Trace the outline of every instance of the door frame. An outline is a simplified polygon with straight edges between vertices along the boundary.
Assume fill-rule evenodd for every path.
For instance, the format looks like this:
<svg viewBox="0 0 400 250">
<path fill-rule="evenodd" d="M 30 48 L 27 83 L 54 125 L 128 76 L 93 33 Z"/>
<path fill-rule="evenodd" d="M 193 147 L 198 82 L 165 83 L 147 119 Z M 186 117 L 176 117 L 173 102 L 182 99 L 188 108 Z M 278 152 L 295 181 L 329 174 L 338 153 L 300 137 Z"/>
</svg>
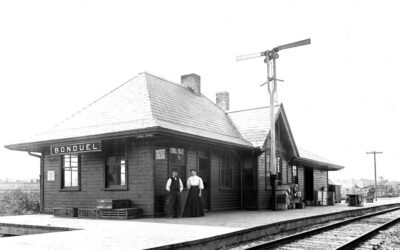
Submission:
<svg viewBox="0 0 400 250">
<path fill-rule="evenodd" d="M 207 201 L 206 199 L 207 207 L 204 208 L 211 211 L 211 197 L 212 193 L 211 178 L 211 160 L 209 156 L 210 155 L 204 157 L 199 154 L 198 155 L 198 166 L 199 176 L 203 178 L 207 178 Z M 203 175 L 200 168 L 201 161 L 202 161 L 207 164 L 206 168 L 208 168 L 208 173 L 207 175 Z M 203 184 L 205 185 L 204 181 Z"/>
<path fill-rule="evenodd" d="M 305 197 L 304 197 L 306 201 L 313 201 L 314 199 L 314 173 L 313 168 L 308 167 L 304 167 L 304 192 Z"/>
</svg>

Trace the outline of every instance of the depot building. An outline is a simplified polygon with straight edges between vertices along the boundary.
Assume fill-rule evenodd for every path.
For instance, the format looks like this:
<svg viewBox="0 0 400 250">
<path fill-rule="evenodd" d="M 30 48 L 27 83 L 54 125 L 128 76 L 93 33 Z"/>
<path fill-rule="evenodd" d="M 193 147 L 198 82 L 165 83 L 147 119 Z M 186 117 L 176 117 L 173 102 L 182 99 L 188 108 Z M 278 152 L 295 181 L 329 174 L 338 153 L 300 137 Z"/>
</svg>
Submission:
<svg viewBox="0 0 400 250">
<path fill-rule="evenodd" d="M 145 216 L 163 216 L 164 209 L 165 184 L 172 170 L 177 170 L 185 184 L 190 169 L 197 169 L 199 176 L 203 179 L 205 187 L 203 194 L 207 209 L 211 211 L 233 209 L 270 209 L 272 200 L 272 187 L 270 179 L 269 114 L 271 107 L 260 107 L 236 111 L 229 111 L 229 92 L 217 93 L 215 103 L 202 94 L 200 76 L 193 74 L 182 76 L 180 85 L 146 72 L 138 75 L 76 113 L 51 129 L 22 142 L 5 146 L 9 149 L 23 151 L 40 156 L 40 172 L 41 212 L 50 214 L 55 207 L 80 208 L 95 208 L 97 199 L 129 199 L 132 206 L 141 208 Z M 277 190 L 284 189 L 296 183 L 302 192 L 302 200 L 311 202 L 316 199 L 315 191 L 328 188 L 328 171 L 337 171 L 343 167 L 322 158 L 301 148 L 295 143 L 283 105 L 278 105 L 276 109 L 275 121 L 276 137 Z M 185 187 L 182 196 L 184 205 L 188 191 Z"/>
</svg>

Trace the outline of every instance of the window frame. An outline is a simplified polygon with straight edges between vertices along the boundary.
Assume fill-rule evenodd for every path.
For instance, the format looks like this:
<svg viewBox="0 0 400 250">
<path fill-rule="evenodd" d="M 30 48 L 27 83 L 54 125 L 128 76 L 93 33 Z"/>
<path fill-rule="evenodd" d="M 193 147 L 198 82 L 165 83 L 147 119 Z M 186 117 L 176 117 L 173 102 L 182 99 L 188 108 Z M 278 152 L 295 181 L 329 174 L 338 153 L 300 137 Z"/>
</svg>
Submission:
<svg viewBox="0 0 400 250">
<path fill-rule="evenodd" d="M 292 167 L 292 183 L 295 184 L 299 184 L 298 177 L 298 169 L 299 169 L 298 165 L 293 164 Z M 293 174 L 296 173 L 296 175 Z"/>
<path fill-rule="evenodd" d="M 81 191 L 81 155 L 79 154 L 64 154 L 66 155 L 61 155 L 61 170 L 60 179 L 61 177 L 60 184 L 60 191 Z M 65 157 L 67 156 L 71 157 L 72 156 L 76 156 L 77 158 L 77 173 L 78 175 L 77 186 L 72 186 L 72 168 L 76 168 L 71 166 L 68 168 L 71 168 L 71 186 L 65 186 L 65 178 L 64 180 L 65 174 Z M 70 161 L 71 163 L 71 158 Z"/>
<path fill-rule="evenodd" d="M 106 191 L 125 191 L 129 190 L 129 172 L 128 151 L 128 141 L 127 139 L 121 140 L 115 139 L 117 140 L 111 140 L 106 142 L 104 147 L 102 151 L 104 152 L 103 155 L 103 159 L 104 185 L 103 190 Z M 107 161 L 109 157 L 117 157 L 123 157 L 125 161 L 125 185 L 115 185 L 109 186 L 108 183 L 107 175 L 108 171 L 107 165 Z M 115 153 L 111 154 L 109 153 L 110 149 L 110 145 L 115 144 L 116 144 L 119 143 L 123 144 L 124 149 L 122 153 Z M 117 164 L 121 166 L 123 164 Z"/>
<path fill-rule="evenodd" d="M 232 190 L 233 188 L 233 158 L 231 155 L 231 154 L 224 152 L 220 152 L 219 163 L 219 189 L 222 190 Z M 229 184 L 230 184 L 229 186 L 224 184 L 224 180 L 221 178 L 224 178 L 225 175 L 221 174 L 223 173 L 223 166 L 222 161 L 223 163 L 223 157 L 227 157 L 229 164 L 228 163 L 230 173 Z"/>
<path fill-rule="evenodd" d="M 286 170 L 287 177 L 287 184 L 293 184 L 293 165 L 288 162 L 287 163 L 287 167 L 286 165 L 287 171 Z"/>
<path fill-rule="evenodd" d="M 166 151 L 166 159 L 164 160 L 168 160 L 168 167 L 167 178 L 169 178 L 174 167 L 183 169 L 183 173 L 181 175 L 178 170 L 178 176 L 181 180 L 183 185 L 183 188 L 186 189 L 187 187 L 187 181 L 188 177 L 187 172 L 187 150 L 185 147 L 178 145 L 173 146 L 165 147 Z M 177 150 L 178 153 L 178 149 L 182 149 L 184 150 L 183 157 L 184 161 L 183 163 L 173 162 L 171 160 L 171 149 L 174 148 Z"/>
<path fill-rule="evenodd" d="M 254 190 L 255 188 L 255 179 L 253 162 L 251 158 L 246 158 L 242 161 L 243 167 L 243 189 L 248 190 Z M 251 176 L 251 185 L 247 185 L 249 184 L 247 181 L 248 176 Z M 250 168 L 245 166 L 248 164 L 249 166 L 250 164 Z"/>
<path fill-rule="evenodd" d="M 278 185 L 284 184 L 283 183 L 283 161 L 282 156 L 279 155 L 279 157 L 277 154 L 276 159 L 276 166 L 277 172 L 276 177 L 276 181 L 278 181 Z"/>
</svg>

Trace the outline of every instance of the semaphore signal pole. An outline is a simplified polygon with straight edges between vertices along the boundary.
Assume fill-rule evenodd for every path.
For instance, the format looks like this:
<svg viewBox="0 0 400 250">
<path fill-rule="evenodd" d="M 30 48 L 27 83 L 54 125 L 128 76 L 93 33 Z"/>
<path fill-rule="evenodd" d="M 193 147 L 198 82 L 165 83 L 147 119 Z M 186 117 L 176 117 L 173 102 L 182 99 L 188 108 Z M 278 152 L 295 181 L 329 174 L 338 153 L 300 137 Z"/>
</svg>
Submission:
<svg viewBox="0 0 400 250">
<path fill-rule="evenodd" d="M 383 154 L 383 152 L 378 152 L 374 150 L 375 151 L 366 152 L 366 154 L 373 154 L 374 156 L 374 173 L 375 177 L 374 175 L 375 179 L 375 201 L 377 201 L 377 181 L 376 166 L 376 154 Z"/>
<path fill-rule="evenodd" d="M 270 158 L 270 167 L 271 175 L 270 177 L 272 189 L 272 209 L 276 211 L 276 175 L 277 171 L 276 167 L 276 163 L 275 124 L 274 104 L 275 100 L 275 96 L 277 89 L 277 81 L 283 81 L 276 78 L 276 61 L 279 57 L 278 52 L 282 50 L 307 45 L 311 43 L 310 39 L 303 40 L 288 44 L 279 46 L 267 51 L 256 53 L 238 56 L 236 57 L 236 61 L 240 61 L 265 56 L 265 60 L 264 61 L 267 65 L 267 82 L 263 83 L 261 86 L 268 84 L 268 91 L 270 98 L 270 151 L 271 149 Z M 271 63 L 272 65 L 272 78 L 271 75 Z"/>
</svg>

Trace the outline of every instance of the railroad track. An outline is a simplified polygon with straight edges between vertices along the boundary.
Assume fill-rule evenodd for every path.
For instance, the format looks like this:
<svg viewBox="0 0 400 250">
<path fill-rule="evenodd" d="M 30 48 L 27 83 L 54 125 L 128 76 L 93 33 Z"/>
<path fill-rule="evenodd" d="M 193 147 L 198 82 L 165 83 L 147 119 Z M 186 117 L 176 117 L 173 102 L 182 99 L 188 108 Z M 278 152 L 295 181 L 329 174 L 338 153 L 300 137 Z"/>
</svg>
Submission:
<svg viewBox="0 0 400 250">
<path fill-rule="evenodd" d="M 281 249 L 285 250 L 304 249 L 321 249 L 325 250 L 334 249 L 353 249 L 357 246 L 361 246 L 382 230 L 386 229 L 394 225 L 400 228 L 400 208 L 394 208 L 375 213 L 351 218 L 331 224 L 308 230 L 271 241 L 259 242 L 259 244 L 246 247 L 244 249 Z M 369 247 L 363 246 L 362 248 L 367 248 Z"/>
</svg>

